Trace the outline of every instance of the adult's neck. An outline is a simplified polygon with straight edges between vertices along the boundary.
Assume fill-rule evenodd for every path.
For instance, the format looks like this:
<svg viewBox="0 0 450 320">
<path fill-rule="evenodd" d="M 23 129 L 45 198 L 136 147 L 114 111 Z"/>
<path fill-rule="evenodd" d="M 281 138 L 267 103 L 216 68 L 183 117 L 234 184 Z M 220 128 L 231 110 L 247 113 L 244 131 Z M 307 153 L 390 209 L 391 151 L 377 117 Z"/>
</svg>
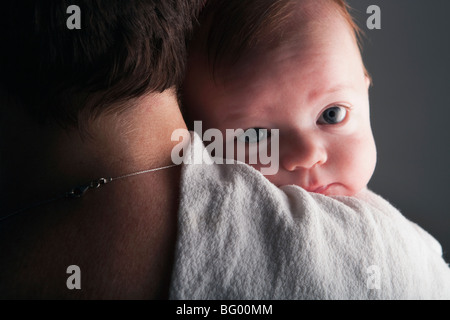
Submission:
<svg viewBox="0 0 450 320">
<path fill-rule="evenodd" d="M 0 132 L 0 203 L 2 216 L 26 206 L 61 194 L 73 187 L 103 177 L 115 177 L 139 171 L 171 164 L 171 151 L 176 142 L 171 142 L 171 133 L 178 128 L 186 128 L 178 107 L 176 96 L 172 89 L 160 93 L 150 94 L 130 103 L 129 109 L 119 114 L 108 114 L 100 116 L 86 125 L 86 132 L 81 132 L 77 129 L 63 129 L 57 126 L 41 126 L 17 110 L 8 113 L 2 120 Z"/>
</svg>

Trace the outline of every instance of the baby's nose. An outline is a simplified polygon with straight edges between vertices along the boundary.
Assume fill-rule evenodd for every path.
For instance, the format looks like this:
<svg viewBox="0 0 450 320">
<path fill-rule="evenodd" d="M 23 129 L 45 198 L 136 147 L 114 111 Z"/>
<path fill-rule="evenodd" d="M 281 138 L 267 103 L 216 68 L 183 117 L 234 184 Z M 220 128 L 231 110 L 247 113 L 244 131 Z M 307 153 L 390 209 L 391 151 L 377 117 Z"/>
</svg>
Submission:
<svg viewBox="0 0 450 320">
<path fill-rule="evenodd" d="M 323 164 L 327 161 L 327 154 L 326 149 L 321 141 L 313 135 L 304 135 L 296 137 L 285 142 L 286 146 L 282 146 L 283 150 L 281 154 L 281 163 L 284 168 L 289 171 L 294 171 L 300 168 L 309 169 L 315 166 Z"/>
</svg>

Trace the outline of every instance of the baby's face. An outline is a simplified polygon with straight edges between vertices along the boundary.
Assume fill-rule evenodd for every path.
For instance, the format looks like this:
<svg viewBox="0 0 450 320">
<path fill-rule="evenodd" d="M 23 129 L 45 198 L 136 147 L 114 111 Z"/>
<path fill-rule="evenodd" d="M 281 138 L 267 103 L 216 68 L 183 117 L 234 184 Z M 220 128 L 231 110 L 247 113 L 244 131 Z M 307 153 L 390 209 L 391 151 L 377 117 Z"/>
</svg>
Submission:
<svg viewBox="0 0 450 320">
<path fill-rule="evenodd" d="M 278 186 L 295 184 L 309 191 L 329 195 L 353 195 L 365 187 L 373 174 L 376 161 L 376 150 L 370 124 L 368 93 L 369 81 L 365 75 L 359 51 L 345 21 L 339 16 L 322 25 L 313 25 L 313 34 L 321 36 L 298 35 L 295 40 L 275 49 L 264 52 L 253 52 L 250 57 L 246 56 L 236 65 L 218 74 L 215 81 L 200 56 L 191 57 L 185 85 L 186 105 L 193 120 L 203 120 L 203 129 L 218 128 L 225 135 L 225 130 L 241 128 L 245 130 L 251 128 L 279 129 L 279 169 L 277 174 L 265 177 Z M 254 164 L 255 169 L 260 169 L 262 165 Z"/>
</svg>

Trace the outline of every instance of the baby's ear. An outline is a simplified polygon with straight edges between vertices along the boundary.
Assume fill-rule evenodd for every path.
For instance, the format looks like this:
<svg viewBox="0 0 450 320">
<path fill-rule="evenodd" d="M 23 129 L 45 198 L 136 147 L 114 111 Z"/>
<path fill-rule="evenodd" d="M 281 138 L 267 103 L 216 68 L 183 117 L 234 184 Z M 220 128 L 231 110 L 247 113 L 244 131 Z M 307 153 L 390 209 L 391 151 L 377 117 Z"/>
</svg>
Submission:
<svg viewBox="0 0 450 320">
<path fill-rule="evenodd" d="M 373 85 L 372 77 L 371 76 L 365 67 L 364 68 L 364 73 L 365 81 L 367 89 L 371 86 Z"/>
<path fill-rule="evenodd" d="M 367 74 L 366 73 L 365 78 L 366 88 L 369 89 L 369 87 L 373 85 L 371 76 Z"/>
</svg>

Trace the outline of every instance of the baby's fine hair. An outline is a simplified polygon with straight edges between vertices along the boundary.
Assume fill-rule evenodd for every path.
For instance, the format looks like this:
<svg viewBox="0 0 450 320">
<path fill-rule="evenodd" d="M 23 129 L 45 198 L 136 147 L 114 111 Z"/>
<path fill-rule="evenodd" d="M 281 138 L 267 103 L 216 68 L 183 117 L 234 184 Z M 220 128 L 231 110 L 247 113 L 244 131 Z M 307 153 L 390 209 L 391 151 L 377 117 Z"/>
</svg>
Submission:
<svg viewBox="0 0 450 320">
<path fill-rule="evenodd" d="M 283 36 L 293 13 L 296 5 L 301 4 L 303 0 L 209 0 L 200 18 L 200 30 L 196 40 L 192 45 L 194 50 L 200 50 L 205 53 L 209 63 L 213 70 L 219 65 L 231 65 L 237 62 L 245 53 L 254 48 L 275 48 L 283 41 Z M 350 13 L 350 8 L 344 0 L 321 0 L 330 4 L 331 9 L 342 15 L 354 36 L 356 42 L 361 48 L 360 41 L 362 32 L 354 21 Z M 310 15 L 318 6 L 302 6 L 302 15 Z"/>
</svg>

